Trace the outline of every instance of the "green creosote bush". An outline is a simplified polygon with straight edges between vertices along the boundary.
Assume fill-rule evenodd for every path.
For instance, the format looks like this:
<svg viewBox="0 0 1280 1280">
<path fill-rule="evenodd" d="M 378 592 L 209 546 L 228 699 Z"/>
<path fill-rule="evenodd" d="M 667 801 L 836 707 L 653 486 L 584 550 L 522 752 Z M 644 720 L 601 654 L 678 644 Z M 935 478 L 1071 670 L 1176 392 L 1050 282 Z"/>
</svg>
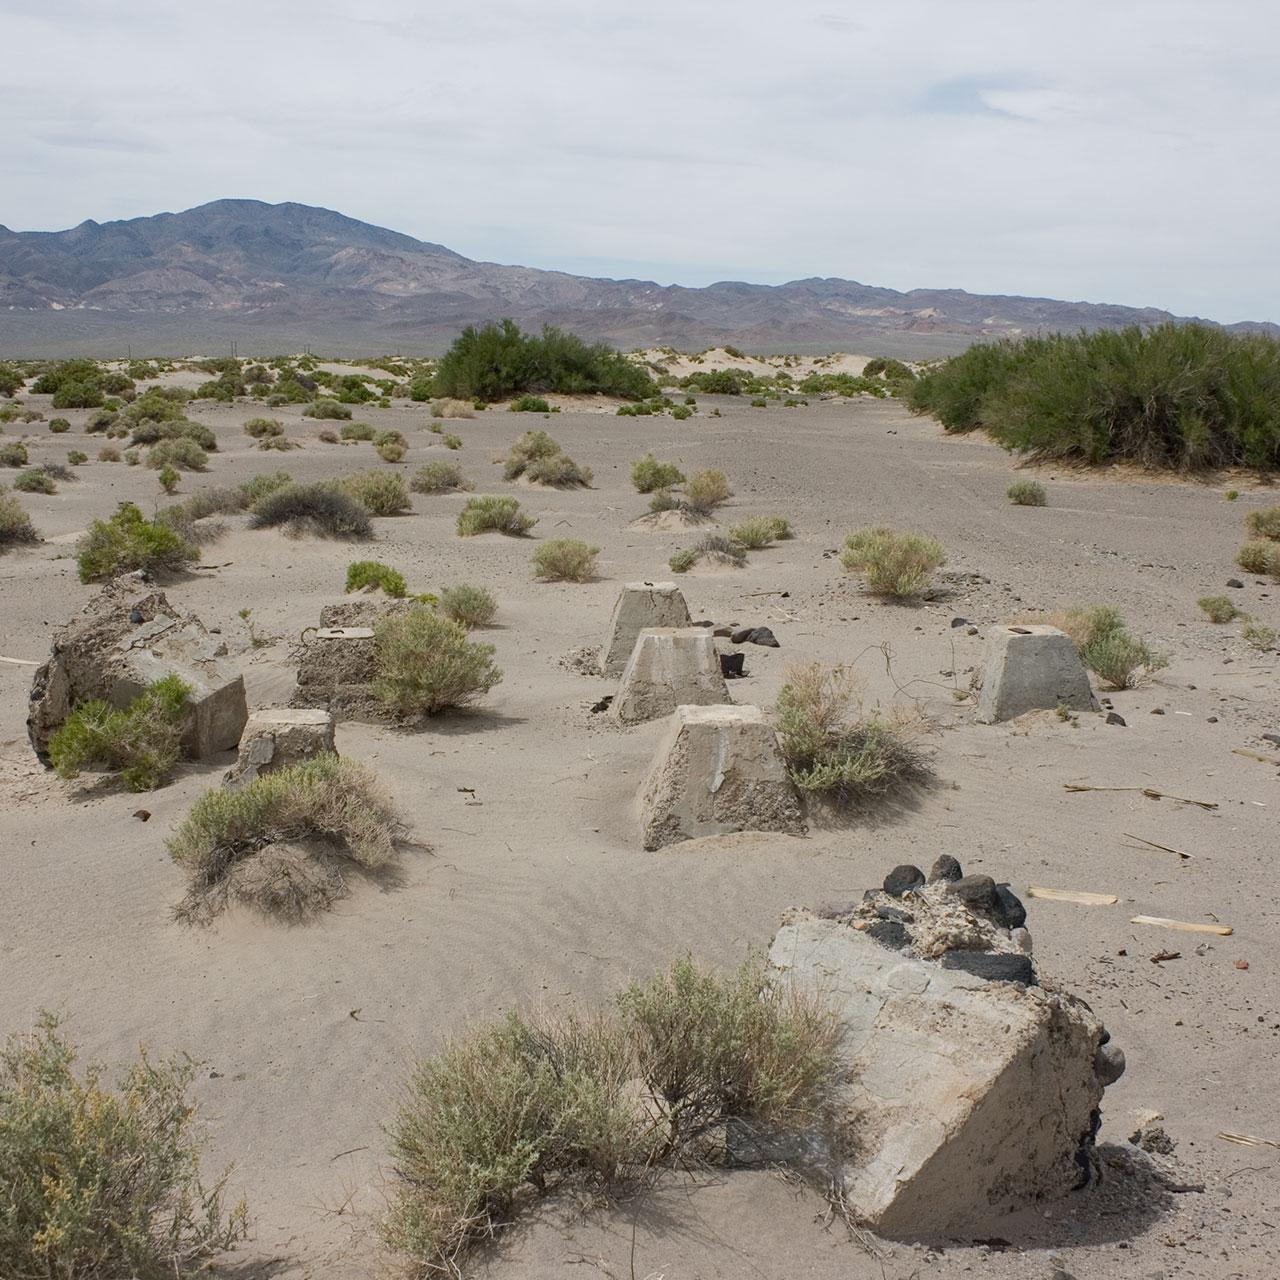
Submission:
<svg viewBox="0 0 1280 1280">
<path fill-rule="evenodd" d="M 245 434 L 256 440 L 282 436 L 284 432 L 283 424 L 277 420 L 260 417 L 255 417 L 245 422 L 243 428 Z"/>
<path fill-rule="evenodd" d="M 258 473 L 240 485 L 233 491 L 238 508 L 242 510 L 254 506 L 260 499 L 293 483 L 292 477 L 285 470 L 272 473 Z M 233 510 L 229 507 L 220 507 L 219 510 Z"/>
<path fill-rule="evenodd" d="M 104 446 L 98 452 L 97 457 L 97 461 L 105 463 L 117 463 L 121 461 L 121 450 L 112 446 Z"/>
<path fill-rule="evenodd" d="M 1268 652 L 1276 649 L 1278 637 L 1276 629 L 1249 619 L 1242 630 L 1242 638 L 1252 647 L 1262 652 Z"/>
<path fill-rule="evenodd" d="M 348 565 L 345 589 L 347 593 L 358 590 L 380 589 L 387 595 L 394 598 L 404 598 L 407 592 L 405 580 L 401 573 L 379 562 L 373 561 L 358 561 Z"/>
<path fill-rule="evenodd" d="M 439 419 L 470 419 L 475 417 L 475 408 L 467 400 L 447 398 L 438 400 L 432 403 L 430 410 L 431 417 Z"/>
<path fill-rule="evenodd" d="M 445 433 L 441 442 L 445 448 L 456 451 L 462 448 L 463 443 L 462 438 L 452 433 Z"/>
<path fill-rule="evenodd" d="M 1043 485 L 1034 480 L 1022 479 L 1011 484 L 1006 491 L 1006 495 L 1010 502 L 1015 505 L 1037 507 L 1043 507 L 1047 505 L 1047 496 Z"/>
<path fill-rule="evenodd" d="M 731 541 L 748 551 L 764 548 L 777 541 L 791 537 L 790 523 L 783 517 L 762 517 L 751 518 L 729 529 L 728 536 Z"/>
<path fill-rule="evenodd" d="M 471 536 L 490 531 L 496 531 L 511 536 L 524 536 L 536 525 L 537 520 L 521 510 L 518 500 L 513 497 L 502 495 L 498 496 L 479 496 L 468 498 L 457 519 L 457 533 L 461 536 Z"/>
<path fill-rule="evenodd" d="M 211 429 L 202 424 L 185 420 L 160 422 L 143 422 L 130 431 L 130 440 L 133 445 L 154 444 L 171 441 L 186 441 L 194 444 L 207 452 L 214 452 L 217 448 L 217 440 Z"/>
<path fill-rule="evenodd" d="M 302 412 L 302 416 L 316 419 L 333 420 L 349 420 L 352 416 L 351 409 L 346 405 L 334 399 L 326 398 L 320 398 L 305 407 Z"/>
<path fill-rule="evenodd" d="M 1231 502 L 1238 500 L 1239 496 L 1239 490 L 1231 489 L 1224 492 L 1224 496 L 1225 500 Z"/>
<path fill-rule="evenodd" d="M 692 416 L 693 410 L 685 405 L 676 405 L 671 410 L 671 416 L 676 420 L 682 421 L 687 419 Z"/>
<path fill-rule="evenodd" d="M 686 572 L 703 560 L 728 567 L 739 568 L 745 565 L 748 556 L 740 545 L 724 537 L 712 534 L 703 538 L 692 547 L 678 551 L 669 559 L 669 566 L 673 572 Z"/>
<path fill-rule="evenodd" d="M 504 480 L 514 480 L 522 476 L 534 482 L 556 487 L 585 486 L 591 484 L 592 474 L 589 469 L 581 468 L 563 453 L 561 445 L 543 430 L 525 432 L 509 449 L 504 462 Z"/>
<path fill-rule="evenodd" d="M 1273 506 L 1248 513 L 1245 520 L 1246 529 L 1252 538 L 1280 541 L 1280 506 Z"/>
<path fill-rule="evenodd" d="M 154 789 L 164 781 L 179 761 L 190 687 L 173 674 L 152 683 L 122 711 L 101 700 L 88 701 L 75 708 L 52 737 L 48 749 L 50 761 L 61 779 L 77 778 L 85 769 L 100 769 L 119 774 L 127 789 L 135 792 Z"/>
<path fill-rule="evenodd" d="M 698 554 L 693 548 L 683 548 L 673 553 L 668 562 L 669 568 L 676 573 L 685 573 L 692 569 L 698 561 Z"/>
<path fill-rule="evenodd" d="M 386 440 L 380 443 L 375 443 L 374 447 L 380 458 L 386 463 L 397 463 L 403 460 L 408 451 L 408 444 L 402 440 Z"/>
<path fill-rule="evenodd" d="M 410 488 L 415 492 L 431 494 L 469 490 L 475 486 L 465 479 L 458 464 L 450 462 L 434 461 L 422 465 L 414 472 L 410 482 Z"/>
<path fill-rule="evenodd" d="M 361 422 L 357 422 L 340 428 L 340 438 L 345 441 L 373 441 L 377 433 L 371 424 Z"/>
<path fill-rule="evenodd" d="M 1228 597 L 1224 596 L 1202 597 L 1198 602 L 1198 606 L 1206 615 L 1210 621 L 1216 624 L 1224 624 L 1232 621 L 1240 616 L 1240 611 Z"/>
<path fill-rule="evenodd" d="M 43 468 L 32 468 L 18 473 L 12 482 L 14 489 L 24 492 L 51 495 L 57 493 L 57 487 L 53 476 Z"/>
<path fill-rule="evenodd" d="M 1073 606 L 1067 609 L 1036 615 L 1025 615 L 1020 621 L 1042 623 L 1056 627 L 1071 638 L 1085 666 L 1116 690 L 1135 687 L 1151 673 L 1168 665 L 1168 658 L 1155 652 L 1142 640 L 1129 631 L 1118 609 L 1110 606 Z"/>
<path fill-rule="evenodd" d="M 767 399 L 757 397 L 752 399 L 749 405 L 754 408 L 767 408 Z"/>
<path fill-rule="evenodd" d="M 148 450 L 146 457 L 147 468 L 158 469 L 167 466 L 196 471 L 206 469 L 208 460 L 206 452 L 192 439 L 182 437 L 159 441 Z"/>
<path fill-rule="evenodd" d="M 387 471 L 363 471 L 344 477 L 340 482 L 343 490 L 358 501 L 372 516 L 393 516 L 411 510 L 411 500 L 403 479 L 398 473 Z"/>
<path fill-rule="evenodd" d="M 81 451 L 76 450 L 68 451 L 67 458 L 68 465 L 79 466 L 88 462 L 88 455 Z"/>
<path fill-rule="evenodd" d="M 207 1273 L 210 1263 L 248 1234 L 245 1202 L 227 1205 L 229 1169 L 208 1186 L 200 1180 L 200 1160 L 205 1144 L 189 1092 L 200 1064 L 190 1058 L 154 1059 L 143 1050 L 127 1071 L 110 1073 L 96 1062 L 77 1072 L 78 1048 L 62 1035 L 58 1018 L 44 1012 L 31 1032 L 12 1036 L 0 1050 L 0 1168 L 4 1173 L 5 1197 L 0 1213 L 0 1273 L 12 1280 L 107 1280 L 177 1280 Z"/>
<path fill-rule="evenodd" d="M 188 889 L 175 914 L 188 924 L 207 924 L 228 906 L 240 903 L 268 916 L 297 924 L 314 918 L 347 892 L 346 870 L 374 872 L 394 862 L 402 828 L 395 809 L 372 774 L 361 765 L 328 752 L 260 776 L 238 788 L 216 787 L 202 795 L 166 842 L 171 857 L 188 875 Z"/>
<path fill-rule="evenodd" d="M 542 581 L 570 581 L 580 583 L 588 581 L 595 575 L 596 559 L 600 549 L 578 539 L 564 538 L 547 540 L 536 549 L 532 558 L 535 576 Z"/>
<path fill-rule="evenodd" d="M 29 516 L 21 504 L 5 486 L 0 485 L 0 551 L 19 544 L 33 544 L 41 540 Z"/>
<path fill-rule="evenodd" d="M 25 467 L 29 460 L 28 452 L 25 446 L 19 442 L 7 442 L 0 445 L 0 465 L 10 467 Z"/>
<path fill-rule="evenodd" d="M 117 415 L 113 412 L 103 409 L 97 409 L 89 414 L 86 418 L 84 426 L 85 431 L 91 434 L 107 430 L 115 425 L 117 421 Z"/>
<path fill-rule="evenodd" d="M 656 1166 L 686 1167 L 724 1159 L 728 1126 L 751 1121 L 774 1132 L 801 1133 L 829 1128 L 835 1098 L 848 1079 L 838 1059 L 839 1024 L 828 1008 L 787 988 L 770 974 L 762 957 L 753 954 L 734 972 L 723 976 L 701 969 L 688 956 L 619 995 L 613 1012 L 586 1015 L 508 1014 L 502 1022 L 448 1042 L 440 1053 L 416 1063 L 389 1134 L 398 1187 L 382 1231 L 388 1244 L 411 1259 L 418 1275 L 457 1274 L 468 1247 L 489 1238 L 539 1195 L 580 1188 L 600 1194 L 642 1184 Z"/>
<path fill-rule="evenodd" d="M 733 492 L 723 472 L 716 470 L 705 470 L 692 475 L 684 485 L 684 503 L 697 514 L 708 515 L 731 497 Z"/>
<path fill-rule="evenodd" d="M 470 641 L 465 626 L 441 616 L 425 604 L 415 605 L 406 612 L 382 618 L 375 625 L 375 693 L 384 710 L 398 720 L 413 720 L 475 703 L 501 681 L 503 675 L 493 662 L 494 646 Z"/>
<path fill-rule="evenodd" d="M 675 463 L 658 462 L 653 454 L 649 453 L 633 462 L 631 468 L 631 482 L 639 493 L 648 494 L 658 490 L 668 490 L 685 482 L 685 476 Z"/>
<path fill-rule="evenodd" d="M 180 480 L 180 474 L 173 466 L 165 464 L 159 471 L 157 477 L 159 484 L 166 494 L 174 492 Z"/>
<path fill-rule="evenodd" d="M 487 626 L 496 615 L 498 606 L 495 597 L 485 588 L 469 584 L 459 584 L 440 589 L 439 605 L 447 617 L 465 627 L 470 628 Z"/>
<path fill-rule="evenodd" d="M 173 529 L 159 522 L 148 522 L 135 504 L 124 502 L 109 520 L 95 520 L 77 544 L 77 565 L 81 582 L 99 581 L 122 573 L 141 569 L 151 573 L 174 572 L 199 559 L 201 551 Z"/>
<path fill-rule="evenodd" d="M 58 417 L 51 420 L 48 425 L 49 431 L 56 434 L 68 432 L 71 424 L 66 418 Z"/>
<path fill-rule="evenodd" d="M 269 436 L 258 441 L 257 448 L 261 450 L 274 451 L 291 451 L 302 447 L 301 442 L 290 439 L 284 436 Z"/>
<path fill-rule="evenodd" d="M 899 533 L 883 527 L 858 529 L 847 536 L 841 563 L 846 570 L 863 572 L 867 589 L 874 594 L 895 598 L 912 598 L 923 594 L 928 588 L 933 572 L 947 562 L 941 543 L 931 537 L 917 532 Z"/>
<path fill-rule="evenodd" d="M 517 412 L 550 413 L 552 409 L 551 405 L 543 398 L 535 395 L 522 395 L 510 403 L 508 411 Z"/>
<path fill-rule="evenodd" d="M 251 528 L 283 527 L 293 537 L 309 533 L 325 537 L 364 541 L 372 536 L 372 526 L 368 510 L 352 495 L 328 482 L 308 484 L 288 484 L 259 497 L 252 505 Z"/>
<path fill-rule="evenodd" d="M 1280 577 L 1280 545 L 1266 540 L 1246 542 L 1241 546 L 1236 555 L 1236 564 L 1248 573 Z"/>
</svg>

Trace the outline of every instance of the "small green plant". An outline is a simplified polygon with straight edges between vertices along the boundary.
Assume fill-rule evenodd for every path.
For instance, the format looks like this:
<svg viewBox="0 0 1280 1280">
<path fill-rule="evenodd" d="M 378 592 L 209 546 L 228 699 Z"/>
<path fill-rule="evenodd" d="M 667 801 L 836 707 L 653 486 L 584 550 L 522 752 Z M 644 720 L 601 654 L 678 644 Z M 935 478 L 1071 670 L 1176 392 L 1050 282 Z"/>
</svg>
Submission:
<svg viewBox="0 0 1280 1280">
<path fill-rule="evenodd" d="M 757 397 L 750 400 L 750 406 L 754 408 L 767 408 L 767 400 L 763 398 Z"/>
<path fill-rule="evenodd" d="M 1011 503 L 1022 506 L 1043 507 L 1047 505 L 1047 496 L 1044 487 L 1038 481 L 1027 479 L 1022 479 L 1011 484 L 1006 491 L 1006 495 Z"/>
<path fill-rule="evenodd" d="M 284 435 L 278 436 L 269 436 L 259 440 L 257 446 L 259 450 L 270 451 L 289 451 L 301 448 L 301 442 L 289 439 Z"/>
<path fill-rule="evenodd" d="M 56 434 L 68 432 L 71 425 L 68 419 L 60 417 L 55 417 L 49 421 L 48 427 L 50 432 Z"/>
<path fill-rule="evenodd" d="M 692 548 L 682 548 L 673 553 L 668 562 L 669 568 L 676 573 L 685 573 L 692 569 L 698 561 L 698 553 Z"/>
<path fill-rule="evenodd" d="M 11 467 L 25 467 L 29 460 L 26 447 L 19 442 L 7 442 L 0 445 L 0 465 Z"/>
<path fill-rule="evenodd" d="M 690 477 L 684 487 L 684 504 L 697 514 L 708 515 L 732 496 L 732 490 L 723 472 L 716 470 L 705 470 Z"/>
<path fill-rule="evenodd" d="M 368 510 L 349 493 L 326 482 L 305 485 L 288 483 L 261 496 L 253 504 L 250 524 L 254 528 L 284 527 L 287 533 L 296 536 L 307 533 L 339 539 L 362 540 L 372 537 L 372 526 Z"/>
<path fill-rule="evenodd" d="M 487 626 L 497 613 L 497 602 L 493 595 L 485 588 L 469 584 L 458 585 L 442 588 L 439 594 L 440 607 L 448 618 L 468 628 Z"/>
<path fill-rule="evenodd" d="M 208 460 L 207 453 L 192 439 L 185 437 L 160 440 L 148 450 L 146 457 L 146 467 L 153 469 L 160 469 L 167 466 L 188 470 L 205 470 Z"/>
<path fill-rule="evenodd" d="M 12 1280 L 96 1280 L 127 1276 L 136 1280 L 178 1280 L 206 1273 L 211 1263 L 248 1233 L 245 1202 L 227 1206 L 228 1169 L 209 1186 L 200 1181 L 200 1161 L 205 1142 L 196 1124 L 196 1107 L 189 1095 L 199 1064 L 187 1056 L 156 1060 L 144 1051 L 126 1071 L 109 1073 L 98 1063 L 77 1071 L 78 1049 L 62 1035 L 58 1018 L 44 1012 L 30 1033 L 12 1036 L 0 1050 L 0 1163 L 6 1192 L 0 1210 L 0 1273 Z"/>
<path fill-rule="evenodd" d="M 373 776 L 361 764 L 328 753 L 264 774 L 238 788 L 216 787 L 204 794 L 166 842 L 171 857 L 188 875 L 188 891 L 176 912 L 188 924 L 208 923 L 228 906 L 239 902 L 271 917 L 299 923 L 315 917 L 348 891 L 344 870 L 377 871 L 394 861 L 401 826 L 394 808 Z"/>
<path fill-rule="evenodd" d="M 254 650 L 269 646 L 271 641 L 268 637 L 258 634 L 256 624 L 252 618 L 252 609 L 247 606 L 238 610 L 238 615 L 245 624 L 249 637 L 251 646 Z"/>
<path fill-rule="evenodd" d="M 671 415 L 673 419 L 682 421 L 687 419 L 692 416 L 693 410 L 685 405 L 676 405 L 671 410 Z"/>
<path fill-rule="evenodd" d="M 897 598 L 913 598 L 927 590 L 933 572 L 947 562 L 940 543 L 931 537 L 917 532 L 898 533 L 882 527 L 860 529 L 847 536 L 841 562 L 846 571 L 862 571 L 868 589 L 874 594 Z"/>
<path fill-rule="evenodd" d="M 70 466 L 79 466 L 88 462 L 88 455 L 81 451 L 75 450 L 70 450 L 67 455 L 67 461 Z"/>
<path fill-rule="evenodd" d="M 1224 492 L 1224 496 L 1225 500 L 1231 502 L 1238 500 L 1239 496 L 1239 490 L 1231 489 Z"/>
<path fill-rule="evenodd" d="M 728 534 L 731 541 L 748 551 L 764 548 L 779 540 L 790 536 L 790 525 L 786 519 L 779 517 L 753 517 L 729 529 Z"/>
<path fill-rule="evenodd" d="M 410 488 L 415 492 L 430 494 L 449 492 L 465 491 L 475 487 L 465 479 L 458 464 L 452 462 L 436 461 L 424 464 L 415 471 L 410 482 Z"/>
<path fill-rule="evenodd" d="M 14 545 L 37 543 L 40 538 L 24 508 L 5 486 L 0 485 L 0 552 Z"/>
<path fill-rule="evenodd" d="M 597 556 L 600 549 L 578 539 L 565 538 L 548 540 L 538 547 L 533 555 L 534 575 L 542 581 L 559 581 L 586 582 L 594 576 Z"/>
<path fill-rule="evenodd" d="M 469 419 L 475 417 L 475 408 L 468 401 L 460 399 L 440 399 L 432 403 L 430 410 L 431 417 L 438 419 Z"/>
<path fill-rule="evenodd" d="M 1238 551 L 1236 557 L 1236 564 L 1247 572 L 1259 575 L 1269 575 L 1280 579 L 1280 546 L 1268 540 L 1246 542 Z"/>
<path fill-rule="evenodd" d="M 261 417 L 255 417 L 245 422 L 243 429 L 245 434 L 256 440 L 261 440 L 273 437 L 280 437 L 284 435 L 284 427 L 280 421 Z"/>
<path fill-rule="evenodd" d="M 1252 647 L 1262 652 L 1268 652 L 1276 649 L 1278 637 L 1276 629 L 1250 619 L 1246 621 L 1241 637 Z"/>
<path fill-rule="evenodd" d="M 373 441 L 377 433 L 372 425 L 364 422 L 354 422 L 340 429 L 340 438 L 345 441 Z"/>
<path fill-rule="evenodd" d="M 561 445 L 544 431 L 529 431 L 519 438 L 507 453 L 504 468 L 504 479 L 513 480 L 523 476 L 533 482 L 556 487 L 585 486 L 591 484 L 592 474 L 589 469 L 581 468 L 562 452 Z"/>
<path fill-rule="evenodd" d="M 526 394 L 514 399 L 509 406 L 510 412 L 521 412 L 548 413 L 552 412 L 550 404 L 544 398 L 530 394 Z"/>
<path fill-rule="evenodd" d="M 706 561 L 728 567 L 739 568 L 746 564 L 747 556 L 742 546 L 725 537 L 712 534 L 704 537 L 692 547 L 676 552 L 669 561 L 669 567 L 675 572 L 686 572 L 699 562 Z"/>
<path fill-rule="evenodd" d="M 158 473 L 157 479 L 161 487 L 166 494 L 170 494 L 175 491 L 180 479 L 180 474 L 172 465 L 164 465 Z"/>
<path fill-rule="evenodd" d="M 423 603 L 404 612 L 381 619 L 375 624 L 375 692 L 383 708 L 397 720 L 412 720 L 475 703 L 502 679 L 502 673 L 493 662 L 494 646 L 470 641 L 465 626 L 442 616 Z"/>
<path fill-rule="evenodd" d="M 684 483 L 685 477 L 678 466 L 673 463 L 658 462 L 651 452 L 633 462 L 631 468 L 631 480 L 637 491 L 643 494 L 647 494 L 660 490 L 669 490 Z"/>
<path fill-rule="evenodd" d="M 457 532 L 459 536 L 471 536 L 490 531 L 496 531 L 511 536 L 521 536 L 527 534 L 538 521 L 521 510 L 518 500 L 513 497 L 503 496 L 480 496 L 468 498 L 457 520 Z"/>
<path fill-rule="evenodd" d="M 441 442 L 445 448 L 455 451 L 461 449 L 463 443 L 462 438 L 452 433 L 447 433 L 443 435 Z"/>
<path fill-rule="evenodd" d="M 32 468 L 18 473 L 12 482 L 14 489 L 24 492 L 51 495 L 57 493 L 57 487 L 53 476 L 43 468 Z"/>
<path fill-rule="evenodd" d="M 352 416 L 352 410 L 347 406 L 334 399 L 322 397 L 316 400 L 303 409 L 303 416 L 317 419 L 338 420 L 349 420 Z"/>
<path fill-rule="evenodd" d="M 1218 624 L 1228 623 L 1240 616 L 1240 611 L 1228 597 L 1224 596 L 1202 597 L 1198 602 L 1198 607 L 1204 612 L 1211 622 Z"/>
<path fill-rule="evenodd" d="M 381 589 L 386 595 L 396 598 L 403 598 L 407 592 L 405 580 L 402 574 L 388 566 L 375 561 L 358 561 L 348 565 L 345 590 L 349 593 L 358 590 Z"/>
<path fill-rule="evenodd" d="M 179 761 L 190 687 L 175 675 L 169 675 L 151 684 L 122 711 L 101 700 L 88 701 L 75 708 L 49 741 L 49 758 L 60 778 L 73 779 L 86 769 L 100 769 L 119 774 L 126 787 L 133 792 L 155 789 L 168 775 Z"/>
<path fill-rule="evenodd" d="M 1280 541 L 1280 505 L 1249 512 L 1245 521 L 1247 531 L 1253 538 L 1275 541 Z"/>
<path fill-rule="evenodd" d="M 1119 611 L 1111 606 L 1077 607 L 1043 618 L 1052 625 L 1057 625 L 1073 640 L 1084 664 L 1111 687 L 1117 690 L 1134 687 L 1152 672 L 1167 666 L 1167 658 L 1153 651 L 1146 643 L 1128 630 Z"/>
<path fill-rule="evenodd" d="M 345 477 L 341 482 L 343 490 L 361 504 L 372 516 L 393 516 L 411 510 L 411 500 L 403 479 L 399 474 L 388 471 L 364 471 Z"/>
</svg>

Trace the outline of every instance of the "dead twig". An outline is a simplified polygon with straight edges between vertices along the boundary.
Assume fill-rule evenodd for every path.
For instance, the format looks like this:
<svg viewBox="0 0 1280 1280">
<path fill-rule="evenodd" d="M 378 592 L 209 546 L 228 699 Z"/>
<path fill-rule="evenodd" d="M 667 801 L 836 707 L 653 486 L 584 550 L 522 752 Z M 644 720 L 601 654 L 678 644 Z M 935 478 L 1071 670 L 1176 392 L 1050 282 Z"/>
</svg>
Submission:
<svg viewBox="0 0 1280 1280">
<path fill-rule="evenodd" d="M 1069 792 L 1137 792 L 1149 798 L 1156 799 L 1168 798 L 1183 803 L 1197 806 L 1207 810 L 1218 809 L 1218 803 L 1191 799 L 1162 792 L 1153 788 L 1136 786 L 1098 786 L 1094 785 L 1065 783 L 1063 788 Z"/>
<path fill-rule="evenodd" d="M 1150 840 L 1128 833 L 1121 833 L 1127 838 L 1161 851 L 1172 853 L 1184 860 L 1193 860 L 1193 855 L 1172 847 L 1166 846 Z"/>
</svg>

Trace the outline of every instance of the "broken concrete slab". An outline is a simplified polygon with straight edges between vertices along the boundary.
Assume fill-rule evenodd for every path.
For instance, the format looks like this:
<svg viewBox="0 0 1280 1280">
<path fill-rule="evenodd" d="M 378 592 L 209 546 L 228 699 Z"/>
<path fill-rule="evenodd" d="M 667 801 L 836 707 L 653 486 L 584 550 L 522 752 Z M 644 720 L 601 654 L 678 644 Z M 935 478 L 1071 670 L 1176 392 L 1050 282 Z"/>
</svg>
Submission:
<svg viewBox="0 0 1280 1280">
<path fill-rule="evenodd" d="M 1087 672 L 1071 639 L 1058 629 L 1043 625 L 995 626 L 988 630 L 988 648 L 978 705 L 978 721 L 985 723 L 1002 722 L 1036 709 L 1050 710 L 1063 706 L 1079 711 L 1100 711 L 1100 706 L 1093 692 Z"/>
<path fill-rule="evenodd" d="M 649 629 L 641 630 L 623 673 L 612 708 L 613 714 L 626 725 L 668 716 L 680 705 L 726 704 L 730 701 L 714 638 L 709 630 L 695 627 Z"/>
<path fill-rule="evenodd" d="M 229 785 L 242 785 L 266 774 L 321 754 L 335 752 L 334 719 L 329 711 L 320 709 L 274 707 L 256 711 L 250 715 L 241 738 L 237 763 L 225 776 L 224 782 Z"/>
<path fill-rule="evenodd" d="M 1102 1025 L 1083 1003 L 1062 991 L 999 981 L 893 950 L 846 922 L 799 914 L 780 927 L 770 949 L 770 964 L 797 992 L 820 998 L 836 1011 L 843 1033 L 840 1051 L 844 1075 L 834 1169 L 856 1221 L 889 1238 L 923 1239 L 970 1234 L 998 1216 L 1062 1194 L 1078 1183 L 1081 1152 L 1091 1140 L 1105 1082 L 1094 1065 L 1105 1035 Z"/>
<path fill-rule="evenodd" d="M 774 730 L 757 706 L 681 705 L 674 712 L 639 798 L 643 848 L 652 850 L 697 837 L 743 831 L 803 833 L 806 828 L 799 798 L 786 770 Z"/>
<path fill-rule="evenodd" d="M 621 674 L 634 651 L 636 640 L 642 630 L 654 628 L 679 628 L 689 626 L 690 614 L 682 592 L 674 582 L 634 582 L 624 584 L 616 601 L 607 636 L 600 652 L 600 670 L 604 676 L 615 677 Z"/>
<path fill-rule="evenodd" d="M 51 657 L 35 674 L 29 704 L 28 735 L 36 754 L 46 763 L 49 740 L 76 706 L 95 698 L 123 709 L 151 683 L 172 673 L 182 679 L 190 691 L 182 745 L 186 756 L 202 760 L 236 746 L 248 716 L 243 679 L 221 640 L 210 634 L 195 615 L 184 615 L 170 605 L 162 591 L 137 595 L 137 584 L 125 578 L 108 584 L 75 619 L 55 633 Z"/>
<path fill-rule="evenodd" d="M 375 694 L 375 625 L 380 620 L 411 608 L 411 601 L 360 600 L 326 606 L 320 611 L 319 626 L 307 630 L 293 656 L 297 663 L 297 683 L 290 701 L 291 707 L 328 710 L 338 719 L 379 722 L 387 718 Z"/>
</svg>

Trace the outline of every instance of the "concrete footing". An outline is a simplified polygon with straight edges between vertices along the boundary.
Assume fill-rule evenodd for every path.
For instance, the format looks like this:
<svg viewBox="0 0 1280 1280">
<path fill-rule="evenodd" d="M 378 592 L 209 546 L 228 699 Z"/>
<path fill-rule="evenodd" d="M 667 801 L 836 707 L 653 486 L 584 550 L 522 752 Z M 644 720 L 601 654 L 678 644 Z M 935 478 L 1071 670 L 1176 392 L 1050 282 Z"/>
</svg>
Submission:
<svg viewBox="0 0 1280 1280">
<path fill-rule="evenodd" d="M 730 701 L 713 635 L 705 628 L 652 628 L 641 631 L 625 668 L 612 707 L 613 713 L 623 724 L 633 724 L 669 715 L 680 705 L 726 704 Z"/>
<path fill-rule="evenodd" d="M 320 754 L 334 752 L 334 718 L 327 710 L 276 707 L 257 711 L 250 715 L 240 742 L 237 764 L 226 774 L 225 782 L 230 785 L 242 785 L 258 777 Z"/>
<path fill-rule="evenodd" d="M 680 628 L 689 625 L 690 615 L 683 595 L 676 584 L 668 582 L 636 582 L 624 584 L 615 605 L 607 636 L 600 652 L 600 668 L 603 676 L 618 677 L 624 670 L 642 630 L 653 628 Z"/>
<path fill-rule="evenodd" d="M 639 798 L 643 847 L 652 850 L 692 838 L 742 831 L 804 832 L 805 826 L 801 805 L 783 763 L 775 731 L 757 706 L 681 706 L 675 709 Z"/>
<path fill-rule="evenodd" d="M 978 721 L 985 723 L 1002 722 L 1036 709 L 1052 710 L 1061 705 L 1077 711 L 1096 711 L 1100 709 L 1085 669 L 1073 642 L 1061 630 L 1043 625 L 992 627 L 988 632 L 988 648 L 978 705 Z"/>
</svg>

